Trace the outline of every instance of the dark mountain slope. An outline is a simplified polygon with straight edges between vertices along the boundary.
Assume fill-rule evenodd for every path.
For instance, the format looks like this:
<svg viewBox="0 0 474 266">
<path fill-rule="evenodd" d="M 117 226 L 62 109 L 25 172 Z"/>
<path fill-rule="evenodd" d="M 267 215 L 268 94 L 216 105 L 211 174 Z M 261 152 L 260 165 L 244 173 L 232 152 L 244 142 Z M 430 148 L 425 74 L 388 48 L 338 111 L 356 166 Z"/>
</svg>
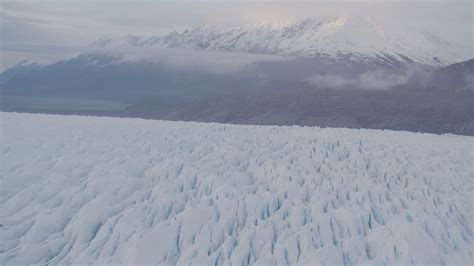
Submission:
<svg viewBox="0 0 474 266">
<path fill-rule="evenodd" d="M 466 76 L 473 75 L 472 66 L 473 60 L 435 70 L 424 69 L 413 72 L 403 68 L 386 68 L 354 62 L 344 63 L 312 59 L 299 59 L 276 62 L 255 62 L 237 70 L 218 74 L 210 72 L 203 68 L 175 68 L 158 61 L 127 61 L 111 56 L 85 55 L 19 74 L 1 86 L 2 100 L 1 111 L 13 111 L 141 117 L 146 118 L 248 124 L 266 124 L 390 129 L 440 133 L 474 135 L 474 90 L 467 89 Z M 114 106 L 110 110 L 104 107 L 91 109 L 77 107 L 86 100 L 100 104 L 97 100 L 108 101 L 107 105 Z M 63 99 L 75 99 L 79 102 L 69 106 Z M 48 104 L 31 104 L 44 98 Z M 327 81 L 332 79 L 338 86 L 331 86 Z M 390 85 L 394 79 L 404 81 Z M 126 103 L 128 105 L 117 105 L 112 102 Z M 318 74 L 319 79 L 310 79 Z M 420 82 L 430 77 L 427 82 Z M 62 108 L 54 108 L 59 104 Z"/>
</svg>

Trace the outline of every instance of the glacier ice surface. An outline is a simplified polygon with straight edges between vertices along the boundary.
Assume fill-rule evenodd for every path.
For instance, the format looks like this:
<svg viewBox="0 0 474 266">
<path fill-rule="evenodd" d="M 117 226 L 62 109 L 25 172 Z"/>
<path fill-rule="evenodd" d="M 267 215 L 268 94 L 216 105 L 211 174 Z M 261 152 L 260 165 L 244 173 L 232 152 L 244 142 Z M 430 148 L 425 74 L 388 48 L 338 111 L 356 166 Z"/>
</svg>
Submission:
<svg viewBox="0 0 474 266">
<path fill-rule="evenodd" d="M 0 264 L 16 265 L 36 263 L 64 264 L 81 263 L 114 264 L 243 265 L 304 264 L 308 265 L 399 264 L 468 264 L 473 261 L 473 137 L 424 134 L 404 132 L 306 127 L 248 126 L 187 122 L 150 121 L 135 119 L 0 113 L 1 139 L 0 162 Z"/>
</svg>

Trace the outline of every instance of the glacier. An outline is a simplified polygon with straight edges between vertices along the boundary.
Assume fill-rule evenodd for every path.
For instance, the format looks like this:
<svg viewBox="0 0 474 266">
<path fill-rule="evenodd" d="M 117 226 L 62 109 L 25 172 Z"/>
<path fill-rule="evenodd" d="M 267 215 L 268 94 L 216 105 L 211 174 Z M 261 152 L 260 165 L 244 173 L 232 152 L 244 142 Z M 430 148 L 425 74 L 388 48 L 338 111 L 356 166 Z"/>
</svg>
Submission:
<svg viewBox="0 0 474 266">
<path fill-rule="evenodd" d="M 137 119 L 6 113 L 0 113 L 1 142 L 0 161 L 0 265 L 49 264 L 149 264 L 172 265 L 266 265 L 441 264 L 468 264 L 474 260 L 473 232 L 474 137 L 426 134 L 377 130 L 286 126 L 247 126 L 209 123 L 158 121 Z"/>
</svg>

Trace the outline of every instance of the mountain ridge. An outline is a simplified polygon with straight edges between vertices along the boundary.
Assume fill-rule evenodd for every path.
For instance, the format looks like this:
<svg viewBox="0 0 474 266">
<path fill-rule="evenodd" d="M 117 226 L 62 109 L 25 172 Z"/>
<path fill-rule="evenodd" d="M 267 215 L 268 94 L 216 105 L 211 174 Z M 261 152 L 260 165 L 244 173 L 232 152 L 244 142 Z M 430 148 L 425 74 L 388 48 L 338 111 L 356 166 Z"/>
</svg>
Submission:
<svg viewBox="0 0 474 266">
<path fill-rule="evenodd" d="M 231 27 L 201 26 L 191 29 L 187 29 L 180 33 L 175 31 L 163 36 L 142 37 L 135 35 L 128 35 L 116 38 L 102 38 L 92 43 L 92 48 L 145 47 L 176 48 L 189 48 L 197 50 L 236 52 L 303 57 L 323 57 L 333 59 L 358 61 L 382 64 L 411 63 L 415 62 L 428 65 L 441 66 L 461 61 L 460 56 L 454 52 L 455 44 L 452 44 L 430 32 L 414 32 L 391 28 L 381 24 L 371 17 L 346 16 L 334 17 L 307 18 L 293 22 L 279 23 L 254 23 Z"/>
</svg>

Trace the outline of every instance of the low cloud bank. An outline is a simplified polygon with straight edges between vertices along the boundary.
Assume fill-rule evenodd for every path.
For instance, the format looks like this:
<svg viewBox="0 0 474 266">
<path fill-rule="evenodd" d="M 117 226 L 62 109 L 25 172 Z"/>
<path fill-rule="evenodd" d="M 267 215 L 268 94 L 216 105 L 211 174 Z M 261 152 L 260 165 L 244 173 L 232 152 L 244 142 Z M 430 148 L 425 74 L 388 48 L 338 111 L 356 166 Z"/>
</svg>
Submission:
<svg viewBox="0 0 474 266">
<path fill-rule="evenodd" d="M 206 72 L 214 74 L 222 74 L 235 72 L 241 69 L 245 66 L 252 63 L 262 61 L 283 61 L 289 59 L 284 57 L 271 55 L 266 55 L 239 53 L 234 53 L 211 51 L 197 51 L 192 49 L 176 48 L 171 49 L 167 48 L 147 47 L 127 47 L 118 49 L 92 49 L 87 52 L 94 54 L 99 54 L 115 56 L 120 58 L 124 62 L 135 62 L 142 61 L 162 64 L 176 70 L 182 70 Z"/>
<path fill-rule="evenodd" d="M 374 90 L 381 90 L 388 89 L 408 83 L 411 75 L 405 74 L 401 74 L 387 73 L 383 71 L 379 70 L 373 70 L 362 73 L 358 76 L 354 77 L 347 77 L 340 75 L 314 75 L 306 80 L 308 83 L 315 86 L 319 88 L 339 89 L 352 88 Z"/>
</svg>

